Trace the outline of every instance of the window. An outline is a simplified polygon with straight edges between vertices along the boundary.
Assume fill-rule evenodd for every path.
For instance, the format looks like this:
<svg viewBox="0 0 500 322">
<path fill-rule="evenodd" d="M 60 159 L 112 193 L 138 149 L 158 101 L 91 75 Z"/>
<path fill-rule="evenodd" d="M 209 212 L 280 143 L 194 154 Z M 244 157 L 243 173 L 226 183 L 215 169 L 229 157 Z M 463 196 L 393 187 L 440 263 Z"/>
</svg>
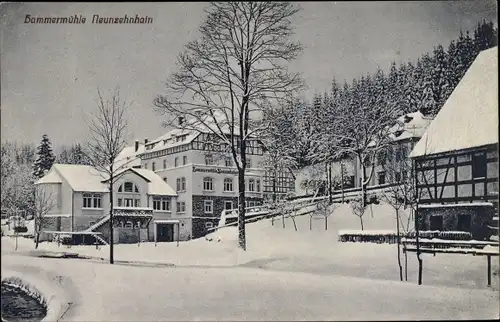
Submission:
<svg viewBox="0 0 500 322">
<path fill-rule="evenodd" d="M 140 207 L 140 199 L 136 198 L 135 200 L 134 198 L 134 207 Z"/>
<path fill-rule="evenodd" d="M 471 215 L 465 214 L 467 215 L 460 214 L 462 215 L 458 215 L 458 220 L 457 229 L 460 231 L 470 231 L 471 227 Z"/>
<path fill-rule="evenodd" d="M 233 161 L 232 156 L 226 156 L 225 159 L 225 166 L 228 167 L 232 167 L 233 165 Z"/>
<path fill-rule="evenodd" d="M 251 158 L 247 158 L 246 161 L 246 167 L 248 168 L 252 168 L 252 165 Z"/>
<path fill-rule="evenodd" d="M 205 225 L 206 229 L 210 229 L 213 228 L 213 223 L 211 222 L 206 222 Z"/>
<path fill-rule="evenodd" d="M 183 165 L 186 165 L 187 163 L 187 156 L 183 156 Z"/>
<path fill-rule="evenodd" d="M 443 228 L 443 217 L 440 215 L 434 215 L 430 216 L 430 230 L 434 230 L 441 231 Z"/>
<path fill-rule="evenodd" d="M 155 162 L 152 162 L 152 171 L 155 171 Z"/>
<path fill-rule="evenodd" d="M 175 157 L 174 160 L 174 166 L 177 167 L 178 165 L 178 160 L 179 162 L 178 157 Z"/>
<path fill-rule="evenodd" d="M 102 195 L 100 194 L 96 194 L 84 193 L 83 196 L 83 208 L 88 208 L 101 209 L 102 207 Z"/>
<path fill-rule="evenodd" d="M 225 201 L 224 204 L 224 209 L 227 210 L 232 210 L 233 208 L 233 202 L 231 201 Z"/>
<path fill-rule="evenodd" d="M 258 178 L 256 181 L 256 191 L 259 192 L 260 192 L 260 181 Z"/>
<path fill-rule="evenodd" d="M 177 202 L 177 211 L 178 213 L 182 213 L 185 212 L 185 202 Z"/>
<path fill-rule="evenodd" d="M 153 196 L 153 209 L 155 210 L 170 211 L 170 199 L 166 197 L 155 196 L 154 198 Z"/>
<path fill-rule="evenodd" d="M 121 198 L 119 198 L 118 201 L 117 205 L 118 203 L 118 207 L 122 207 L 123 205 L 123 199 Z"/>
<path fill-rule="evenodd" d="M 176 187 L 178 192 L 185 191 L 186 191 L 186 178 L 184 177 L 180 177 L 182 178 L 177 178 L 176 183 Z"/>
<path fill-rule="evenodd" d="M 166 169 L 167 167 L 167 161 L 165 158 L 163 161 L 163 169 Z"/>
<path fill-rule="evenodd" d="M 385 171 L 381 171 L 383 172 L 379 172 L 378 175 L 378 184 L 385 184 L 385 179 L 386 175 Z"/>
<path fill-rule="evenodd" d="M 205 200 L 204 203 L 204 213 L 209 213 L 209 214 L 213 213 L 213 200 Z"/>
<path fill-rule="evenodd" d="M 119 193 L 125 192 L 126 193 L 139 193 L 139 190 L 137 186 L 131 182 L 126 182 L 120 186 L 118 190 Z"/>
<path fill-rule="evenodd" d="M 92 194 L 84 194 L 83 197 L 83 208 L 92 208 Z"/>
<path fill-rule="evenodd" d="M 213 179 L 210 177 L 204 177 L 203 180 L 203 190 L 206 191 L 212 191 L 214 190 L 213 183 Z"/>
<path fill-rule="evenodd" d="M 205 164 L 208 165 L 213 165 L 214 163 L 214 162 L 212 154 L 205 154 Z"/>
<path fill-rule="evenodd" d="M 248 191 L 253 192 L 255 191 L 255 180 L 253 179 L 249 179 L 248 184 Z"/>
<path fill-rule="evenodd" d="M 233 179 L 231 178 L 225 178 L 224 181 L 224 191 L 229 192 L 229 191 L 233 191 Z"/>
<path fill-rule="evenodd" d="M 486 156 L 485 152 L 481 154 L 474 154 L 472 158 L 472 177 L 475 178 L 479 178 L 486 177 L 487 163 Z"/>
</svg>

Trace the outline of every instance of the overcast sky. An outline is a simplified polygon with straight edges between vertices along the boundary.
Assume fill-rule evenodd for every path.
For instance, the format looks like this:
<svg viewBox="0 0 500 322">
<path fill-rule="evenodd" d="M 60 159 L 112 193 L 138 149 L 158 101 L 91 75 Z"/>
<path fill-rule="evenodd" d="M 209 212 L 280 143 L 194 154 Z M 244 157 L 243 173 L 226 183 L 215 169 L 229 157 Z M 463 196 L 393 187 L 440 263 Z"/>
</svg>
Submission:
<svg viewBox="0 0 500 322">
<path fill-rule="evenodd" d="M 161 126 L 161 117 L 154 112 L 152 102 L 155 95 L 162 92 L 162 83 L 175 68 L 176 56 L 188 41 L 198 37 L 197 29 L 203 18 L 203 9 L 208 3 L 89 3 L 1 4 L 1 139 L 38 144 L 43 133 L 47 134 L 55 146 L 85 141 L 87 130 L 83 117 L 96 108 L 95 100 L 97 87 L 107 91 L 119 85 L 128 100 L 134 100 L 129 123 L 129 141 L 152 139 L 166 132 Z M 296 38 L 306 46 L 303 55 L 289 66 L 291 70 L 301 72 L 310 89 L 307 95 L 329 89 L 333 75 L 341 81 L 376 71 L 377 65 L 387 70 L 392 60 L 401 61 L 414 60 L 438 44 L 448 45 L 451 40 L 457 38 L 461 30 L 473 30 L 478 21 L 483 19 L 492 20 L 497 26 L 496 1 L 492 0 L 477 1 L 411 2 L 315 2 L 299 3 L 302 9 L 296 18 Z M 91 25 L 92 14 L 104 16 L 140 15 L 154 17 L 153 25 Z M 26 14 L 39 17 L 81 15 L 87 18 L 86 24 L 23 24 Z"/>
</svg>

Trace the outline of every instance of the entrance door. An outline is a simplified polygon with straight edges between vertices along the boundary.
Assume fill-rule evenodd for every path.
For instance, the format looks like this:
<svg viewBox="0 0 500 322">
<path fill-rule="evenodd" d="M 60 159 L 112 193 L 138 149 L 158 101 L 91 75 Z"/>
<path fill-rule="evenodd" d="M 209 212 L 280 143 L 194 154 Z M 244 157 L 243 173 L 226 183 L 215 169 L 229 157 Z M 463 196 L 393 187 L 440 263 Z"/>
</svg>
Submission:
<svg viewBox="0 0 500 322">
<path fill-rule="evenodd" d="M 174 241 L 174 225 L 172 224 L 157 224 L 157 241 L 160 242 L 170 242 Z"/>
</svg>

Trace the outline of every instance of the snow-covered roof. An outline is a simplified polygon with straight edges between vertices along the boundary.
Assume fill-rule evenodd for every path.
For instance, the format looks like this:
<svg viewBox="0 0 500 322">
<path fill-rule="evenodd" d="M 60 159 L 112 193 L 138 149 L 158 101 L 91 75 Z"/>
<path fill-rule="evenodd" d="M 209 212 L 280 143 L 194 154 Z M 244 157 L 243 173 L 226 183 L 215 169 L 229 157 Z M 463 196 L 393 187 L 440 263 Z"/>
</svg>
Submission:
<svg viewBox="0 0 500 322">
<path fill-rule="evenodd" d="M 426 129 L 432 121 L 432 117 L 427 117 L 418 111 L 411 113 L 405 114 L 397 118 L 394 125 L 388 129 L 389 137 L 392 141 L 399 141 L 412 138 L 420 138 L 424 133 Z M 368 146 L 373 148 L 376 144 L 376 141 L 371 141 Z"/>
<path fill-rule="evenodd" d="M 62 183 L 62 180 L 58 173 L 55 171 L 49 171 L 46 175 L 37 181 L 36 180 L 35 185 L 40 184 L 58 183 Z"/>
<path fill-rule="evenodd" d="M 160 195 L 175 196 L 177 195 L 173 188 L 164 181 L 159 175 L 154 172 L 150 170 L 139 168 L 135 168 L 133 169 L 129 169 L 135 172 L 149 180 L 149 184 L 148 194 L 153 195 Z"/>
<path fill-rule="evenodd" d="M 84 192 L 107 192 L 108 188 L 102 181 L 105 175 L 91 166 L 86 165 L 64 164 L 54 164 L 52 167 L 50 172 L 55 170 L 61 177 L 65 179 L 74 191 Z"/>
<path fill-rule="evenodd" d="M 139 158 L 139 154 L 144 152 L 145 151 L 145 147 L 143 144 L 139 144 L 138 149 L 139 150 L 135 151 L 135 145 L 125 147 L 120 153 L 116 159 L 115 160 L 114 166 L 115 168 L 126 167 L 131 167 L 140 166 L 141 164 L 141 159 Z"/>
<path fill-rule="evenodd" d="M 432 118 L 424 116 L 421 112 L 417 111 L 418 112 L 409 113 L 402 116 L 398 118 L 398 124 L 394 126 L 391 130 L 390 136 L 394 141 L 398 141 L 411 138 L 421 138 L 427 128 L 432 121 Z"/>
<path fill-rule="evenodd" d="M 173 129 L 165 134 L 147 143 L 146 146 L 148 148 L 143 148 L 141 152 L 136 155 L 139 155 L 145 153 L 153 152 L 185 144 L 189 143 L 195 139 L 199 135 L 199 131 L 177 129 Z M 187 136 L 183 139 L 178 142 L 177 137 L 185 136 L 183 135 Z"/>
<path fill-rule="evenodd" d="M 481 52 L 476 58 L 448 99 L 413 150 L 409 157 L 416 157 L 453 151 L 499 143 L 498 142 L 498 46 Z"/>
</svg>

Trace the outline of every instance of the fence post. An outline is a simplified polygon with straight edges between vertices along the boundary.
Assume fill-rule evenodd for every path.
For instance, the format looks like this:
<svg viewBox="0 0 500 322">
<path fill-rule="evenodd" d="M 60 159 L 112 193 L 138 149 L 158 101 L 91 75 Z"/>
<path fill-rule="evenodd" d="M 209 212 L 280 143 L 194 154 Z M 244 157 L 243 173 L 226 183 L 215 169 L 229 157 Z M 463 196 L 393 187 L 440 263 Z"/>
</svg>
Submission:
<svg viewBox="0 0 500 322">
<path fill-rule="evenodd" d="M 487 255 L 487 278 L 488 286 L 491 286 L 491 256 L 489 255 Z"/>
</svg>

